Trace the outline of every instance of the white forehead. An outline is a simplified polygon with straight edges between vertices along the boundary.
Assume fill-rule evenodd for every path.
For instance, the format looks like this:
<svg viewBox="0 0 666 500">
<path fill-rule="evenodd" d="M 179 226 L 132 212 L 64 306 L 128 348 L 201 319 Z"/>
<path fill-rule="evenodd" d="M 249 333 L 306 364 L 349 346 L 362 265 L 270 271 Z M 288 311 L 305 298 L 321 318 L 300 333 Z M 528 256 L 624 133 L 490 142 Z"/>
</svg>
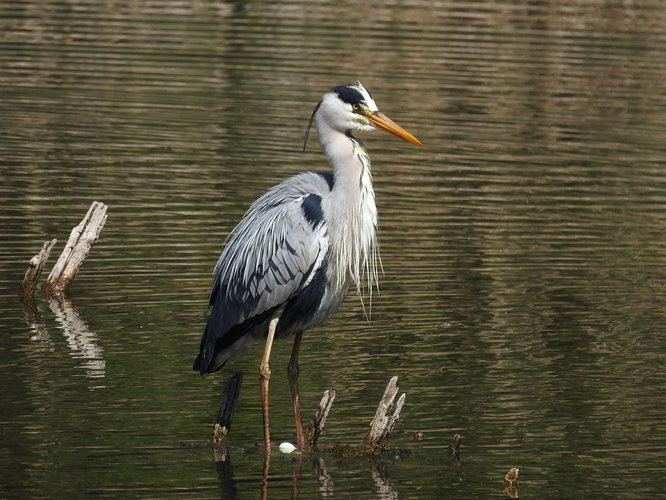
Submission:
<svg viewBox="0 0 666 500">
<path fill-rule="evenodd" d="M 374 100 L 369 93 L 361 83 L 360 80 L 354 87 L 360 92 L 364 99 L 368 107 L 372 111 L 378 111 L 378 108 Z"/>
</svg>

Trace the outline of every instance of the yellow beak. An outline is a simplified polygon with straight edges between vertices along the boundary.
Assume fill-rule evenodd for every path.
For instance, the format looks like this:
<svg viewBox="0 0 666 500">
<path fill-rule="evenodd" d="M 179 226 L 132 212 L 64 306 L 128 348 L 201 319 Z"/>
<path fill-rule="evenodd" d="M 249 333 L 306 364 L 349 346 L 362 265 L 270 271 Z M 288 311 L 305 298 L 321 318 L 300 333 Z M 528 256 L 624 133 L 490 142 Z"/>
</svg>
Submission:
<svg viewBox="0 0 666 500">
<path fill-rule="evenodd" d="M 382 113 L 378 111 L 374 112 L 365 109 L 365 116 L 376 126 L 393 134 L 402 139 L 418 146 L 424 146 L 416 137 Z"/>
</svg>

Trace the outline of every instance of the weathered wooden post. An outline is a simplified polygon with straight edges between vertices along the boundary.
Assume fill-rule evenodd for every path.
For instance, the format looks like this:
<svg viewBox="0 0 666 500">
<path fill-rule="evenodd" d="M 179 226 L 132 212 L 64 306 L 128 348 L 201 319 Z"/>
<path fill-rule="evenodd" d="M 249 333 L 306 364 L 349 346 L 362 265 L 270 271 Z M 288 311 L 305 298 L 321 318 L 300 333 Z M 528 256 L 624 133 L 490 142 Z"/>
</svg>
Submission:
<svg viewBox="0 0 666 500">
<path fill-rule="evenodd" d="M 213 431 L 211 441 L 214 446 L 225 446 L 227 437 L 230 430 L 232 421 L 241 387 L 243 376 L 243 372 L 236 372 L 226 381 L 216 422 Z"/>
<path fill-rule="evenodd" d="M 95 201 L 91 205 L 86 215 L 79 225 L 72 230 L 66 246 L 48 277 L 44 288 L 46 293 L 50 295 L 66 292 L 91 249 L 97 240 L 107 219 L 107 206 L 100 202 Z"/>
<path fill-rule="evenodd" d="M 405 400 L 405 396 L 404 392 L 395 403 L 394 401 L 398 392 L 397 381 L 397 377 L 395 376 L 390 379 L 376 412 L 375 416 L 371 422 L 369 431 L 365 438 L 362 448 L 363 452 L 369 454 L 375 454 L 381 451 L 385 446 L 390 433 L 397 422 Z"/>
<path fill-rule="evenodd" d="M 317 410 L 310 423 L 309 429 L 306 441 L 308 442 L 310 446 L 316 446 L 319 436 L 323 430 L 325 425 L 326 419 L 331 409 L 336 394 L 333 389 L 327 389 L 324 393 Z"/>
<path fill-rule="evenodd" d="M 43 268 L 50 255 L 50 252 L 58 240 L 54 239 L 49 241 L 45 241 L 40 252 L 35 255 L 30 259 L 29 266 L 25 274 L 22 284 L 20 295 L 21 300 L 24 301 L 28 300 L 34 296 L 34 292 L 40 279 Z"/>
<path fill-rule="evenodd" d="M 520 468 L 512 468 L 504 475 L 504 480 L 505 492 L 509 498 L 519 498 L 519 493 L 517 485 L 520 473 Z"/>
</svg>

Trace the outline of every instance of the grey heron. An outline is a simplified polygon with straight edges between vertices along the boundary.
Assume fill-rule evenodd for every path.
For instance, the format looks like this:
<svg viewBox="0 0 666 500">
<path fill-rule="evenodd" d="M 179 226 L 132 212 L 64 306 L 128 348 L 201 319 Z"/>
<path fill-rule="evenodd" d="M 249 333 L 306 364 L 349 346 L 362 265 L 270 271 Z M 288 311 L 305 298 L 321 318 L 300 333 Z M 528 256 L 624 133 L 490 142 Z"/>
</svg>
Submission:
<svg viewBox="0 0 666 500">
<path fill-rule="evenodd" d="M 377 214 L 368 152 L 351 132 L 380 128 L 416 145 L 423 145 L 418 139 L 379 111 L 371 95 L 360 83 L 354 85 L 338 86 L 326 92 L 312 114 L 305 138 L 305 146 L 310 128 L 314 120 L 319 141 L 334 173 L 308 172 L 297 175 L 272 188 L 254 202 L 229 237 L 215 268 L 209 303 L 212 308 L 193 368 L 203 374 L 217 371 L 229 360 L 245 354 L 256 340 L 266 336 L 265 348 L 259 369 L 265 450 L 271 452 L 268 393 L 270 375 L 269 360 L 273 341 L 294 334 L 294 343 L 288 367 L 288 375 L 295 417 L 298 450 L 303 450 L 306 445 L 302 424 L 298 384 L 299 367 L 298 358 L 303 332 L 327 319 L 337 310 L 352 284 L 360 290 L 362 278 L 372 287 L 377 277 Z"/>
</svg>

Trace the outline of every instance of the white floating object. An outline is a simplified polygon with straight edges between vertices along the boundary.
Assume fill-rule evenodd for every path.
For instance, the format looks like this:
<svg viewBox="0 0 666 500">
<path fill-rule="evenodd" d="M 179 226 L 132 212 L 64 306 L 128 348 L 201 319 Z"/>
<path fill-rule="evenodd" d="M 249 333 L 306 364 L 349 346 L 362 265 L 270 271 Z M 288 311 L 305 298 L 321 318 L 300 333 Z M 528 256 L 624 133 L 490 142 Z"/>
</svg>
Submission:
<svg viewBox="0 0 666 500">
<path fill-rule="evenodd" d="M 279 445 L 279 449 L 282 453 L 287 454 L 289 454 L 296 450 L 296 448 L 292 443 L 286 442 L 284 442 Z"/>
</svg>

